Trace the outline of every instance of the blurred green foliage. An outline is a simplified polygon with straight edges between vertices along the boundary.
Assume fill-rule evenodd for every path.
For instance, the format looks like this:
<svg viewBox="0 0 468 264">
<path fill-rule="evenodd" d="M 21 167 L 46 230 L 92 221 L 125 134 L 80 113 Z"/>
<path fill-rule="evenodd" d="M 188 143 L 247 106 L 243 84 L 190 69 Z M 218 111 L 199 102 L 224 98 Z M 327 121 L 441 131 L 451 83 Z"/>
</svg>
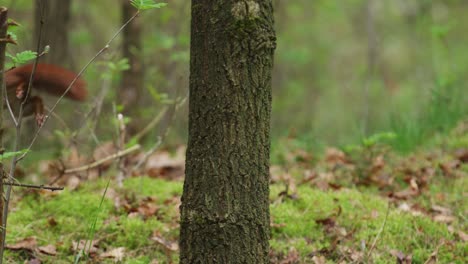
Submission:
<svg viewBox="0 0 468 264">
<path fill-rule="evenodd" d="M 272 134 L 274 141 L 285 136 L 293 137 L 307 148 L 319 149 L 326 145 L 344 146 L 357 143 L 375 134 L 388 131 L 397 135 L 391 144 L 400 151 L 407 151 L 422 144 L 437 132 L 446 132 L 461 120 L 468 116 L 468 97 L 466 91 L 466 73 L 468 69 L 467 35 L 468 23 L 468 2 L 463 0 L 346 0 L 298 0 L 292 1 L 274 0 L 276 25 L 278 39 L 273 78 L 274 99 L 273 104 Z M 190 34 L 190 0 L 173 0 L 164 8 L 142 14 L 138 19 L 144 20 L 143 50 L 137 51 L 143 62 L 146 85 L 140 111 L 141 119 L 150 121 L 163 106 L 154 100 L 154 94 L 165 94 L 170 99 L 187 94 L 188 86 Z M 119 4 L 112 0 L 74 0 L 71 36 L 73 64 L 77 70 L 108 40 L 121 24 Z M 11 6 L 11 17 L 23 24 L 15 33 L 20 40 L 19 51 L 32 46 L 32 2 L 27 0 L 0 0 Z M 187 130 L 187 108 L 180 110 L 175 120 L 168 143 L 185 142 Z M 92 93 L 97 95 L 103 84 L 103 67 L 97 62 L 85 73 Z M 118 44 L 113 44 L 101 60 L 115 62 L 122 60 Z M 103 115 L 112 114 L 111 104 L 117 97 L 113 88 Z M 103 126 L 103 138 L 111 138 L 115 136 Z M 118 88 L 118 77 L 111 84 Z M 59 111 L 67 111 L 65 107 Z"/>
</svg>

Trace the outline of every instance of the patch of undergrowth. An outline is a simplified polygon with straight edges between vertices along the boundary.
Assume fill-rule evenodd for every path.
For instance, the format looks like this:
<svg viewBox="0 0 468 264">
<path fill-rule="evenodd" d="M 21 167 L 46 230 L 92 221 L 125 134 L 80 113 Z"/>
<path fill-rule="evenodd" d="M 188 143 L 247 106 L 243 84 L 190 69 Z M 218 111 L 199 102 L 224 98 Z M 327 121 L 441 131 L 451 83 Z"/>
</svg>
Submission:
<svg viewBox="0 0 468 264">
<path fill-rule="evenodd" d="M 273 202 L 271 207 L 273 222 L 273 239 L 271 244 L 274 251 L 285 256 L 296 250 L 300 255 L 301 263 L 310 263 L 313 258 L 323 257 L 331 263 L 347 263 L 355 261 L 366 262 L 371 260 L 377 263 L 395 263 L 396 258 L 393 252 L 401 252 L 408 255 L 412 255 L 413 263 L 424 263 L 438 247 L 438 253 L 437 257 L 442 263 L 448 263 L 454 261 L 461 263 L 466 260 L 465 252 L 466 247 L 462 241 L 454 241 L 454 235 L 450 232 L 445 224 L 435 222 L 429 217 L 421 215 L 415 216 L 408 212 L 404 212 L 391 206 L 387 215 L 388 201 L 373 195 L 367 194 L 353 190 L 346 189 L 336 192 L 316 190 L 306 186 L 302 186 L 297 189 L 298 199 L 289 199 L 279 202 Z M 272 199 L 277 199 L 278 193 L 283 190 L 279 186 L 272 186 Z M 374 249 L 370 250 L 383 225 L 383 230 L 376 241 Z"/>
<path fill-rule="evenodd" d="M 57 255 L 51 257 L 40 253 L 40 259 L 45 263 L 72 263 L 76 252 L 72 243 L 89 239 L 89 229 L 96 216 L 98 220 L 94 238 L 97 242 L 97 249 L 92 249 L 90 255 L 91 259 L 100 259 L 94 263 L 114 263 L 113 259 L 98 258 L 101 253 L 120 247 L 125 247 L 125 263 L 150 263 L 152 259 L 165 260 L 170 259 L 177 260 L 177 254 L 169 254 L 167 249 L 161 243 L 157 243 L 150 238 L 156 234 L 168 241 L 176 241 L 178 236 L 178 214 L 177 201 L 173 199 L 181 194 L 182 186 L 180 182 L 175 182 L 145 178 L 129 178 L 124 184 L 124 188 L 120 190 L 109 189 L 108 194 L 100 211 L 98 207 L 106 184 L 106 179 L 86 183 L 77 191 L 63 191 L 59 193 L 42 193 L 26 194 L 16 205 L 9 218 L 7 244 L 13 244 L 27 237 L 35 237 L 39 246 L 54 245 L 57 250 Z M 31 258 L 35 253 L 25 250 L 19 252 L 13 251 L 7 251 L 7 263 L 17 263 L 21 259 L 26 260 Z M 150 199 L 155 211 L 153 216 L 147 217 L 138 213 L 140 201 Z M 125 206 L 136 207 L 129 209 Z M 119 200 L 123 204 L 118 206 Z"/>
<path fill-rule="evenodd" d="M 455 238 L 445 224 L 439 223 L 424 215 L 416 216 L 391 206 L 386 220 L 388 201 L 373 194 L 347 189 L 337 191 L 322 191 L 306 185 L 299 186 L 293 199 L 281 196 L 284 186 L 280 183 L 271 185 L 271 210 L 273 227 L 271 244 L 273 253 L 279 256 L 286 256 L 293 251 L 297 253 L 301 262 L 308 263 L 315 257 L 324 257 L 329 263 L 358 260 L 363 261 L 371 260 L 377 263 L 395 263 L 394 251 L 412 255 L 414 263 L 424 263 L 438 247 L 438 259 L 443 263 L 453 261 L 462 263 L 466 246 Z M 95 238 L 98 242 L 96 252 L 91 253 L 92 259 L 99 259 L 98 263 L 113 263 L 111 259 L 98 258 L 99 255 L 116 248 L 125 247 L 124 263 L 149 263 L 155 259 L 162 261 L 177 261 L 177 253 L 154 241 L 151 237 L 158 236 L 166 241 L 178 241 L 178 206 L 177 197 L 181 194 L 182 186 L 181 182 L 158 180 L 147 178 L 133 178 L 125 181 L 123 190 L 110 190 L 99 213 L 97 209 L 105 184 L 105 179 L 85 184 L 77 191 L 64 191 L 56 195 L 40 193 L 26 195 L 16 205 L 10 216 L 8 239 L 8 244 L 13 244 L 19 240 L 32 236 L 36 237 L 39 247 L 51 244 L 57 247 L 57 256 L 39 255 L 43 263 L 69 263 L 73 261 L 74 252 L 72 244 L 81 239 L 86 239 L 90 224 L 97 214 L 98 222 Z M 152 196 L 151 203 L 158 208 L 153 215 L 148 218 L 138 213 L 138 204 Z M 8 250 L 8 263 L 29 259 L 32 255 L 26 251 L 14 252 Z M 447 198 L 454 203 L 460 203 L 459 196 L 463 194 L 463 188 L 454 186 L 453 189 L 436 189 L 436 193 L 450 191 L 454 198 Z M 385 226 L 372 251 L 370 249 L 385 221 Z M 135 213 L 124 208 L 135 204 Z M 122 204 L 119 208 L 114 205 L 119 198 Z"/>
<path fill-rule="evenodd" d="M 294 141 L 288 140 L 282 148 L 281 155 L 277 155 L 271 171 L 271 216 L 272 220 L 271 259 L 273 263 L 289 260 L 304 263 L 395 263 L 399 257 L 401 262 L 411 259 L 412 263 L 425 263 L 432 257 L 443 263 L 468 263 L 466 238 L 468 204 L 465 200 L 468 183 L 468 132 L 466 124 L 462 124 L 447 137 L 434 138 L 430 146 L 409 155 L 398 155 L 390 149 L 380 147 L 381 142 L 364 142 L 350 151 L 328 148 L 323 156 L 315 156 L 308 150 L 301 149 Z M 18 263 L 38 257 L 43 263 L 72 263 L 76 252 L 76 242 L 90 238 L 90 225 L 97 219 L 95 242 L 90 251 L 90 259 L 96 263 L 112 263 L 118 258 L 122 258 L 124 263 L 150 263 L 155 260 L 165 263 L 178 261 L 179 211 L 182 182 L 143 177 L 127 179 L 122 188 L 116 188 L 113 179 L 102 206 L 98 209 L 107 181 L 106 177 L 97 181 L 85 182 L 77 191 L 16 193 L 15 197 L 22 197 L 13 204 L 9 220 L 7 241 L 10 246 L 26 238 L 36 237 L 36 246 L 15 251 L 7 250 L 7 263 Z M 36 248 L 52 244 L 58 252 L 54 255 L 41 254 Z M 125 248 L 121 256 L 109 254 L 119 248 Z"/>
</svg>

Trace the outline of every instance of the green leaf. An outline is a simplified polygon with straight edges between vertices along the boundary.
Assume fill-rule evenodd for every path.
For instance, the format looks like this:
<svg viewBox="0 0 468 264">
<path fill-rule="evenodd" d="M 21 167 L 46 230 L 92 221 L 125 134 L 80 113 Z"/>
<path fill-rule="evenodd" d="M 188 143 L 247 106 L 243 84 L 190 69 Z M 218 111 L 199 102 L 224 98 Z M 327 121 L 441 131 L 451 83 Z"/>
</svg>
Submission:
<svg viewBox="0 0 468 264">
<path fill-rule="evenodd" d="M 16 42 L 17 42 L 18 38 L 16 34 L 13 32 L 9 30 L 7 33 L 7 35 L 9 35 L 11 39 L 15 41 Z"/>
<path fill-rule="evenodd" d="M 157 90 L 154 86 L 150 85 L 148 85 L 147 88 L 148 92 L 149 91 L 151 96 L 152 96 L 155 101 L 159 101 L 161 97 L 160 93 Z"/>
<path fill-rule="evenodd" d="M 152 9 L 161 8 L 167 5 L 166 3 L 157 3 L 153 0 L 131 0 L 131 3 L 136 9 L 141 10 L 147 10 Z"/>
<path fill-rule="evenodd" d="M 6 159 L 16 156 L 21 155 L 28 152 L 28 149 L 24 149 L 19 151 L 13 152 L 6 152 L 2 155 L 0 155 L 0 160 Z"/>
<path fill-rule="evenodd" d="M 381 142 L 395 139 L 397 135 L 395 133 L 391 132 L 383 132 L 381 133 L 377 133 L 363 140 L 363 145 L 367 147 L 369 147 Z"/>
<path fill-rule="evenodd" d="M 125 148 L 129 148 L 138 144 L 138 139 L 139 138 L 133 137 L 125 144 Z"/>
<path fill-rule="evenodd" d="M 27 50 L 19 53 L 16 53 L 16 55 L 14 55 L 7 53 L 7 56 L 12 60 L 15 65 L 22 64 L 24 64 L 31 60 L 35 59 L 37 56 L 37 52 L 29 51 L 31 50 Z"/>
<path fill-rule="evenodd" d="M 19 63 L 22 64 L 34 59 L 37 57 L 37 52 L 32 51 L 28 50 L 21 52 L 16 54 L 16 56 L 18 60 Z"/>
<path fill-rule="evenodd" d="M 66 138 L 65 133 L 61 130 L 54 130 L 54 134 L 58 137 L 62 139 Z"/>
<path fill-rule="evenodd" d="M 10 24 L 7 31 L 7 35 L 9 35 L 11 39 L 13 39 L 16 43 L 18 39 L 18 38 L 16 34 L 17 29 L 19 25 L 11 22 L 14 22 L 10 19 L 8 19 L 8 21 Z"/>
<path fill-rule="evenodd" d="M 452 25 L 434 25 L 433 27 L 432 25 L 431 31 L 434 37 L 440 38 L 444 38 L 450 31 L 452 29 Z"/>
<path fill-rule="evenodd" d="M 148 84 L 147 89 L 154 100 L 155 101 L 164 104 L 173 104 L 174 102 L 174 100 L 169 98 L 169 95 L 166 93 L 162 93 L 158 92 L 156 88 L 151 85 L 149 85 Z"/>
<path fill-rule="evenodd" d="M 115 64 L 115 70 L 118 71 L 124 71 L 130 69 L 130 67 L 129 62 L 127 58 L 124 58 L 120 60 Z"/>
<path fill-rule="evenodd" d="M 123 104 L 120 104 L 116 106 L 116 111 L 119 112 L 123 112 L 125 108 Z"/>
</svg>

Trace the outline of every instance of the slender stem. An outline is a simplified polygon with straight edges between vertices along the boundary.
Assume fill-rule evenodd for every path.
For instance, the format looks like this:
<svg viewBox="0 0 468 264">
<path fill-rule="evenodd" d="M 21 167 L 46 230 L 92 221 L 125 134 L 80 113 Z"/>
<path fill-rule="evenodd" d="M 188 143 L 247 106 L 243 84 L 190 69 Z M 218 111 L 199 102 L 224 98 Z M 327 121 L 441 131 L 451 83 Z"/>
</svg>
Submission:
<svg viewBox="0 0 468 264">
<path fill-rule="evenodd" d="M 3 144 L 4 123 L 3 116 L 3 103 L 5 102 L 5 98 L 7 98 L 5 77 L 5 73 L 4 69 L 6 49 L 7 41 L 0 41 L 0 82 L 1 88 L 0 90 L 2 94 L 0 98 L 1 102 L 0 107 L 0 152 L 2 155 L 4 151 Z M 4 247 L 3 248 L 5 238 L 4 233 L 7 231 L 2 227 L 4 227 L 3 214 L 3 209 L 5 205 L 5 202 L 3 198 L 4 187 L 4 183 L 0 179 L 0 225 L 1 229 L 0 240 L 0 262 L 2 264 Z M 8 9 L 0 6 L 0 38 L 3 39 L 7 38 L 7 34 L 8 24 L 7 19 L 8 13 Z M 0 162 L 0 173 L 3 172 L 3 162 Z M 1 173 L 0 176 L 3 176 L 3 173 Z"/>
<path fill-rule="evenodd" d="M 10 182 L 3 182 L 4 185 L 14 186 L 19 187 L 37 189 L 41 189 L 55 191 L 59 190 L 63 190 L 65 188 L 63 187 L 58 187 L 41 185 L 27 184 L 16 183 Z"/>
<path fill-rule="evenodd" d="M 40 56 L 37 56 L 34 63 L 28 86 L 26 95 L 21 103 L 16 125 L 16 135 L 14 147 L 14 152 L 18 151 L 21 141 L 21 131 L 23 115 L 24 108 L 24 104 L 27 100 L 29 96 L 29 92 L 31 88 L 34 75 L 38 62 Z M 3 214 L 2 219 L 3 225 L 2 242 L 0 254 L 0 257 L 3 261 L 3 255 L 5 246 L 6 238 L 6 232 L 9 204 L 11 195 L 12 185 L 8 185 L 6 190 L 5 197 L 5 203 L 3 207 Z M 45 5 L 42 5 L 41 12 L 41 20 L 37 45 L 37 52 L 38 54 L 42 37 L 43 23 L 42 18 L 45 10 L 44 9 Z M 18 160 L 17 155 L 12 158 L 10 169 L 10 176 L 7 181 L 14 179 L 14 175 L 16 167 Z M 39 2 L 42 4 L 42 1 Z M 0 260 L 0 264 L 2 263 Z"/>
<path fill-rule="evenodd" d="M 108 161 L 118 158 L 122 157 L 140 149 L 142 147 L 139 145 L 135 145 L 127 149 L 123 150 L 99 160 L 87 165 L 81 166 L 76 168 L 68 169 L 64 171 L 64 174 L 68 174 L 73 173 L 84 171 L 94 168 Z"/>
<path fill-rule="evenodd" d="M 388 217 L 390 210 L 390 202 L 388 202 L 387 207 L 387 209 L 384 221 L 373 242 L 367 253 L 367 257 L 370 257 L 379 239 L 385 228 L 388 218 Z"/>
<path fill-rule="evenodd" d="M 137 11 L 134 16 L 133 16 L 123 25 L 119 29 L 105 45 L 103 48 L 96 53 L 94 57 L 89 60 L 87 64 L 83 67 L 67 88 L 63 94 L 58 99 L 50 110 L 50 112 L 54 112 L 56 108 L 61 101 L 75 83 L 83 74 L 92 63 L 104 52 L 110 47 L 110 45 L 115 39 L 129 23 L 137 17 L 141 12 Z M 27 149 L 30 150 L 36 141 L 40 132 L 48 120 L 50 115 L 46 115 L 44 119 L 43 126 L 39 127 L 34 136 Z M 24 158 L 26 153 L 18 157 L 18 161 Z"/>
</svg>

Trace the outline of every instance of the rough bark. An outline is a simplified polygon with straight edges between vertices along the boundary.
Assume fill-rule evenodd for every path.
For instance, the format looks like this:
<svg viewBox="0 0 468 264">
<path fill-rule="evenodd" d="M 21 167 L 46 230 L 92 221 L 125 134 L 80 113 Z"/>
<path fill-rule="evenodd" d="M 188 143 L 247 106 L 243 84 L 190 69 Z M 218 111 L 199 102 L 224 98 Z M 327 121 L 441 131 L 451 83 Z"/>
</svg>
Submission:
<svg viewBox="0 0 468 264">
<path fill-rule="evenodd" d="M 144 73 L 141 61 L 140 55 L 142 48 L 141 39 L 142 25 L 140 19 L 134 19 L 123 31 L 123 41 L 122 45 L 123 53 L 123 57 L 127 58 L 131 68 L 123 72 L 120 91 L 119 93 L 120 101 L 125 107 L 127 113 L 131 112 L 130 110 L 135 109 L 138 102 L 143 84 Z M 125 23 L 133 16 L 136 11 L 135 9 L 128 0 L 122 0 L 122 22 Z"/>
<path fill-rule="evenodd" d="M 66 67 L 70 67 L 70 63 L 71 59 L 70 55 L 69 38 L 69 29 L 71 14 L 70 16 L 71 8 L 71 0 L 37 0 L 35 3 L 35 39 L 32 45 L 33 47 L 37 47 L 37 42 L 39 38 L 40 24 L 43 23 L 42 34 L 43 34 L 40 49 L 42 51 L 46 45 L 50 45 L 50 52 L 40 60 L 43 62 L 60 65 Z M 42 10 L 44 10 L 45 14 L 41 14 Z M 47 5 L 43 9 L 42 5 Z"/>
<path fill-rule="evenodd" d="M 271 93 L 271 73 L 276 40 L 273 25 L 273 9 L 271 0 L 192 0 L 190 75 L 189 134 L 186 162 L 186 175 L 182 199 L 180 245 L 181 250 L 180 263 L 268 263 L 270 227 L 269 212 L 269 168 Z"/>
</svg>

